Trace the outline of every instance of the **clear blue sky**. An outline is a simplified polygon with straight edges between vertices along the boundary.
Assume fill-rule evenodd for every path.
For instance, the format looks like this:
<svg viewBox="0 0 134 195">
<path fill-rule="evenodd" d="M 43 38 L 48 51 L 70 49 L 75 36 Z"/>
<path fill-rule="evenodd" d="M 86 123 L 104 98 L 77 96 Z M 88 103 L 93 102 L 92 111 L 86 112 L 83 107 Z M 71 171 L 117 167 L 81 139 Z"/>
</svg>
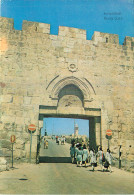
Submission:
<svg viewBox="0 0 134 195">
<path fill-rule="evenodd" d="M 25 20 L 40 22 L 47 23 L 51 24 L 51 34 L 58 34 L 58 26 L 65 26 L 79 28 L 87 30 L 87 39 L 91 39 L 94 31 L 106 32 L 110 33 L 119 34 L 121 44 L 123 43 L 125 36 L 134 36 L 134 0 L 1 0 L 1 15 L 4 17 L 14 18 L 14 23 L 15 29 L 22 29 L 22 21 Z"/>
<path fill-rule="evenodd" d="M 44 135 L 45 130 L 45 126 L 46 128 L 48 135 L 53 135 L 51 134 L 58 135 L 69 135 L 74 133 L 74 119 L 68 118 L 45 118 L 44 121 L 44 128 L 42 130 L 42 135 Z M 76 119 L 75 120 L 75 124 L 77 124 L 79 128 L 79 135 L 85 135 L 89 136 L 89 122 L 88 120 Z"/>
<path fill-rule="evenodd" d="M 91 39 L 92 36 L 95 30 L 96 31 L 118 34 L 120 39 L 120 44 L 122 44 L 124 40 L 125 36 L 134 36 L 134 0 L 0 0 L 1 4 L 1 16 L 5 17 L 14 18 L 14 25 L 15 29 L 20 30 L 22 29 L 22 21 L 24 20 L 40 22 L 45 23 L 49 23 L 51 26 L 51 34 L 58 34 L 58 27 L 61 26 L 75 27 L 76 28 L 85 29 L 87 32 L 87 39 Z M 54 134 L 61 134 L 63 130 L 67 130 L 69 134 L 73 133 L 74 124 L 74 120 L 68 119 L 46 119 L 46 124 L 48 133 L 52 134 L 52 125 L 54 121 Z M 80 134 L 87 134 L 89 126 L 87 121 L 76 120 L 76 122 L 79 126 Z"/>
</svg>

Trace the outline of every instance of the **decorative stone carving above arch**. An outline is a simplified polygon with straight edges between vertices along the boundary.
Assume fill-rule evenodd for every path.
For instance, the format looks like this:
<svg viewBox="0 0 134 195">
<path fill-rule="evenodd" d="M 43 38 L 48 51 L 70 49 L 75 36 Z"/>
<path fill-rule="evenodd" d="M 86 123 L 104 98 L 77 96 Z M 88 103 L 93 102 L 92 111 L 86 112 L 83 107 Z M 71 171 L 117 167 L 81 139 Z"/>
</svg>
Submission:
<svg viewBox="0 0 134 195">
<path fill-rule="evenodd" d="M 49 97 L 55 100 L 58 100 L 58 96 L 60 92 L 65 86 L 69 85 L 73 85 L 77 87 L 81 90 L 82 93 L 84 98 L 84 102 L 89 101 L 89 102 L 93 101 L 92 94 L 95 94 L 95 92 L 92 86 L 85 78 L 81 79 L 73 76 L 69 76 L 71 77 L 66 77 L 62 78 L 58 77 L 53 81 L 55 82 L 49 82 L 51 83 L 47 89 L 50 87 L 51 89 L 51 93 L 50 91 L 51 95 Z"/>
</svg>

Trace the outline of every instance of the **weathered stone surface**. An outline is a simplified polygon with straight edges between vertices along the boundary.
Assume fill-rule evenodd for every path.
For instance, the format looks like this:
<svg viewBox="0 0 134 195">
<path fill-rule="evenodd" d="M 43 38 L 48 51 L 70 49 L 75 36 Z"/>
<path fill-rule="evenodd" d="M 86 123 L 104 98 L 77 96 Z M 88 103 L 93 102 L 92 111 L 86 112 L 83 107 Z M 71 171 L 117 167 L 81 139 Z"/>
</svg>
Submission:
<svg viewBox="0 0 134 195">
<path fill-rule="evenodd" d="M 4 148 L 11 149 L 11 144 L 10 140 L 8 140 L 2 139 L 1 142 L 1 147 Z"/>
<path fill-rule="evenodd" d="M 0 172 L 8 170 L 7 169 L 7 165 L 2 164 L 1 166 L 0 164 Z"/>
<path fill-rule="evenodd" d="M 9 170 L 9 165 L 8 167 L 7 162 L 4 157 L 0 157 L 0 172 L 4 171 Z"/>
<path fill-rule="evenodd" d="M 8 162 L 3 158 L 5 157 L 0 157 L 0 165 L 4 165 Z"/>
<path fill-rule="evenodd" d="M 0 24 L 1 28 L 0 37 L 0 44 L 1 48 L 0 55 L 1 60 L 0 73 L 0 107 L 1 111 L 0 116 L 0 131 L 2 131 L 1 138 L 9 143 L 9 139 L 12 134 L 16 134 L 16 149 L 15 154 L 17 158 L 29 158 L 30 136 L 28 129 L 28 125 L 32 123 L 37 127 L 34 138 L 32 149 L 32 157 L 36 159 L 37 141 L 37 135 L 39 135 L 41 126 L 39 122 L 45 116 L 66 116 L 80 118 L 86 118 L 92 121 L 92 133 L 97 135 L 93 135 L 94 142 L 103 146 L 104 152 L 107 149 L 106 130 L 110 128 L 113 132 L 113 136 L 110 142 L 110 149 L 115 152 L 117 157 L 119 145 L 122 145 L 122 158 L 128 160 L 132 161 L 133 156 L 134 116 L 134 111 L 133 107 L 134 103 L 134 49 L 134 37 L 126 37 L 123 45 L 119 45 L 119 40 L 118 35 L 98 32 L 95 32 L 91 40 L 86 40 L 86 30 L 66 27 L 59 27 L 59 31 L 58 35 L 50 35 L 50 25 L 41 23 L 24 21 L 23 26 L 21 31 L 16 31 L 13 27 L 13 20 L 0 17 Z M 101 117 L 100 122 L 96 122 L 95 117 Z M 9 136 L 3 137 L 6 131 Z M 19 143 L 21 137 L 23 141 Z"/>
</svg>

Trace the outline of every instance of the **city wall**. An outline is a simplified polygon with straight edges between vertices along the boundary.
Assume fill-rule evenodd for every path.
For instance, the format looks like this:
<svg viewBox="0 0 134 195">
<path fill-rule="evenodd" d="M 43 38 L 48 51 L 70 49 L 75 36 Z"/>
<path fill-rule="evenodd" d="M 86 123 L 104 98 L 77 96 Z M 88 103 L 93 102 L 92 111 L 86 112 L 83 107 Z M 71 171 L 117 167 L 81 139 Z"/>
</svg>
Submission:
<svg viewBox="0 0 134 195">
<path fill-rule="evenodd" d="M 102 144 L 105 152 L 107 147 L 107 141 L 105 137 L 106 130 L 110 128 L 113 134 L 110 143 L 110 149 L 114 152 L 114 156 L 118 156 L 119 145 L 121 145 L 122 155 L 122 159 L 124 159 L 124 166 L 133 167 L 134 151 L 134 147 L 133 143 L 134 135 L 134 49 L 134 37 L 125 37 L 124 44 L 120 46 L 118 35 L 98 32 L 94 32 L 92 40 L 86 40 L 86 30 L 60 26 L 58 35 L 50 35 L 50 24 L 23 21 L 22 30 L 15 30 L 13 19 L 1 17 L 0 20 L 0 98 L 0 145 L 3 155 L 10 155 L 11 151 L 10 135 L 16 134 L 16 142 L 14 145 L 14 155 L 16 159 L 25 160 L 29 158 L 30 136 L 28 129 L 28 124 L 35 124 L 37 128 L 33 135 L 32 158 L 36 159 L 37 141 L 40 128 L 43 124 L 39 119 L 39 105 L 56 107 L 55 113 L 66 114 L 66 115 L 73 114 L 88 115 L 86 110 L 89 110 L 89 116 L 91 116 L 90 111 L 100 110 L 101 120 L 101 130 Z M 67 86 L 71 86 L 73 92 L 75 85 L 78 90 L 79 95 L 73 100 L 75 93 L 65 97 L 61 90 Z M 71 104 L 66 97 L 70 97 Z"/>
</svg>

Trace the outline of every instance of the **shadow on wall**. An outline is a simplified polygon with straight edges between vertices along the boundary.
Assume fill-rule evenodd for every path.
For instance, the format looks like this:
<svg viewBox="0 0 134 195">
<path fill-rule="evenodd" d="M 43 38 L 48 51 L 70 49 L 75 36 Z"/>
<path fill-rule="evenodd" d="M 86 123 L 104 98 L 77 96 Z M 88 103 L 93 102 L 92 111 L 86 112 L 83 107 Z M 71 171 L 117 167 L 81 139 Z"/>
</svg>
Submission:
<svg viewBox="0 0 134 195">
<path fill-rule="evenodd" d="M 39 163 L 71 163 L 71 157 L 55 157 L 41 156 L 43 157 L 39 157 Z"/>
</svg>

